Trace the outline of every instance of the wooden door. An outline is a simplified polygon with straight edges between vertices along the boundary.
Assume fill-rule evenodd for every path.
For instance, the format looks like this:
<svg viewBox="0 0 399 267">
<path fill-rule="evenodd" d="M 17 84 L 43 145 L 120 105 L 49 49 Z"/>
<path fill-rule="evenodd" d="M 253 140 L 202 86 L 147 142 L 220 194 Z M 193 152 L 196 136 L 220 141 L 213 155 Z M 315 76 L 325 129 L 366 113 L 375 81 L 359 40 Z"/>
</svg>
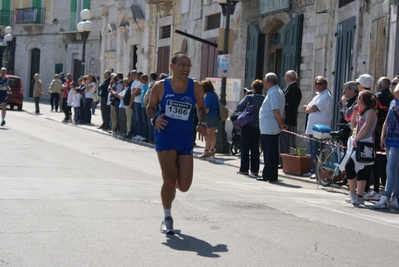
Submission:
<svg viewBox="0 0 399 267">
<path fill-rule="evenodd" d="M 157 58 L 157 71 L 158 77 L 161 73 L 165 73 L 169 75 L 169 71 L 170 55 L 170 46 L 164 46 L 162 47 L 158 47 Z"/>
<path fill-rule="evenodd" d="M 204 79 L 207 77 L 216 77 L 216 69 L 218 54 L 217 47 L 210 46 L 204 43 L 202 43 L 201 60 L 201 69 L 200 74 L 199 81 Z M 208 39 L 207 40 L 214 43 L 217 43 L 217 37 Z"/>
<path fill-rule="evenodd" d="M 247 40 L 247 48 L 246 55 L 245 76 L 244 87 L 250 88 L 252 82 L 256 79 L 263 79 L 263 63 L 265 43 L 265 36 L 260 30 L 258 26 L 254 24 L 250 24 L 248 27 Z"/>
</svg>

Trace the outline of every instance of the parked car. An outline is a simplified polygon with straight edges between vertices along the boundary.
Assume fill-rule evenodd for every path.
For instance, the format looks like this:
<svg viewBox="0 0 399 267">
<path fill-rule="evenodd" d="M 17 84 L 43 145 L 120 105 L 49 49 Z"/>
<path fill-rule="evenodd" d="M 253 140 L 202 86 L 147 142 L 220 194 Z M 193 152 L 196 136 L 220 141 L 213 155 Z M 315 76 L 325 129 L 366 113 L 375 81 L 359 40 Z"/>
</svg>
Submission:
<svg viewBox="0 0 399 267">
<path fill-rule="evenodd" d="M 12 90 L 8 92 L 8 96 L 7 105 L 9 105 L 10 109 L 14 109 L 15 105 L 16 107 L 17 105 L 18 111 L 22 111 L 24 95 L 23 96 L 23 91 L 21 79 L 17 76 L 13 75 L 9 75 L 7 74 L 6 76 L 8 80 L 8 85 L 11 89 Z"/>
</svg>

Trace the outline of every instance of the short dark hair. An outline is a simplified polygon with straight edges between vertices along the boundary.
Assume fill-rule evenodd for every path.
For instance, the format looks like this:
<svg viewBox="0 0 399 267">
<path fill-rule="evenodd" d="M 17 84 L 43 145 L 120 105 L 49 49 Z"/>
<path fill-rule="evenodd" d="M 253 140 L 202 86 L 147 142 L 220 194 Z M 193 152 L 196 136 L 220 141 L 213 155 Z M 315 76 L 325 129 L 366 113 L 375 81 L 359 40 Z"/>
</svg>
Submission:
<svg viewBox="0 0 399 267">
<path fill-rule="evenodd" d="M 154 80 L 156 80 L 158 76 L 157 73 L 153 73 L 155 72 L 151 73 L 150 72 L 150 77 Z"/>
<path fill-rule="evenodd" d="M 119 72 L 117 74 L 117 78 L 122 79 L 123 79 L 123 73 Z"/>
</svg>

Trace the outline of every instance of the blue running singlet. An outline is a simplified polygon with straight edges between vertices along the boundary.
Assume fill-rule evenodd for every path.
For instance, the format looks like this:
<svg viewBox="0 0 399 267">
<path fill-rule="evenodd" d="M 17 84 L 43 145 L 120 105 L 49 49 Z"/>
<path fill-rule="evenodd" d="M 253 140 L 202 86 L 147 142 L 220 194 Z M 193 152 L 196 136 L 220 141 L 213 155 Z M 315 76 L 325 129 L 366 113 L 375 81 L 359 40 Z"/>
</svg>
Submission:
<svg viewBox="0 0 399 267">
<path fill-rule="evenodd" d="M 193 79 L 189 78 L 187 90 L 183 93 L 179 94 L 174 92 L 171 87 L 169 77 L 164 80 L 164 94 L 160 104 L 159 102 L 157 117 L 165 113 L 164 119 L 168 121 L 168 123 L 164 129 L 159 132 L 155 127 L 154 134 L 156 151 L 159 151 L 176 149 L 179 155 L 192 155 L 193 141 L 194 121 L 193 123 L 194 108 L 196 104 L 196 100 L 194 90 L 194 83 Z"/>
</svg>

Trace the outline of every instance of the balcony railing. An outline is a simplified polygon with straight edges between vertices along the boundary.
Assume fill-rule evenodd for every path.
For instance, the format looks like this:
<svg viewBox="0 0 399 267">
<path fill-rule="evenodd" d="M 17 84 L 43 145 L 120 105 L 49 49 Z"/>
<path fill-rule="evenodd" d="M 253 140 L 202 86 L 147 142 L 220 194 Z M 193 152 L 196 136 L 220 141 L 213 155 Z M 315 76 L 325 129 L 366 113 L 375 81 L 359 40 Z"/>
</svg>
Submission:
<svg viewBox="0 0 399 267">
<path fill-rule="evenodd" d="M 0 25 L 3 26 L 13 26 L 14 22 L 13 17 L 13 11 L 7 10 L 0 10 Z"/>
<path fill-rule="evenodd" d="M 45 8 L 40 8 L 30 7 L 32 8 L 28 8 L 16 9 L 15 14 L 15 25 L 20 24 L 45 24 Z"/>
</svg>

